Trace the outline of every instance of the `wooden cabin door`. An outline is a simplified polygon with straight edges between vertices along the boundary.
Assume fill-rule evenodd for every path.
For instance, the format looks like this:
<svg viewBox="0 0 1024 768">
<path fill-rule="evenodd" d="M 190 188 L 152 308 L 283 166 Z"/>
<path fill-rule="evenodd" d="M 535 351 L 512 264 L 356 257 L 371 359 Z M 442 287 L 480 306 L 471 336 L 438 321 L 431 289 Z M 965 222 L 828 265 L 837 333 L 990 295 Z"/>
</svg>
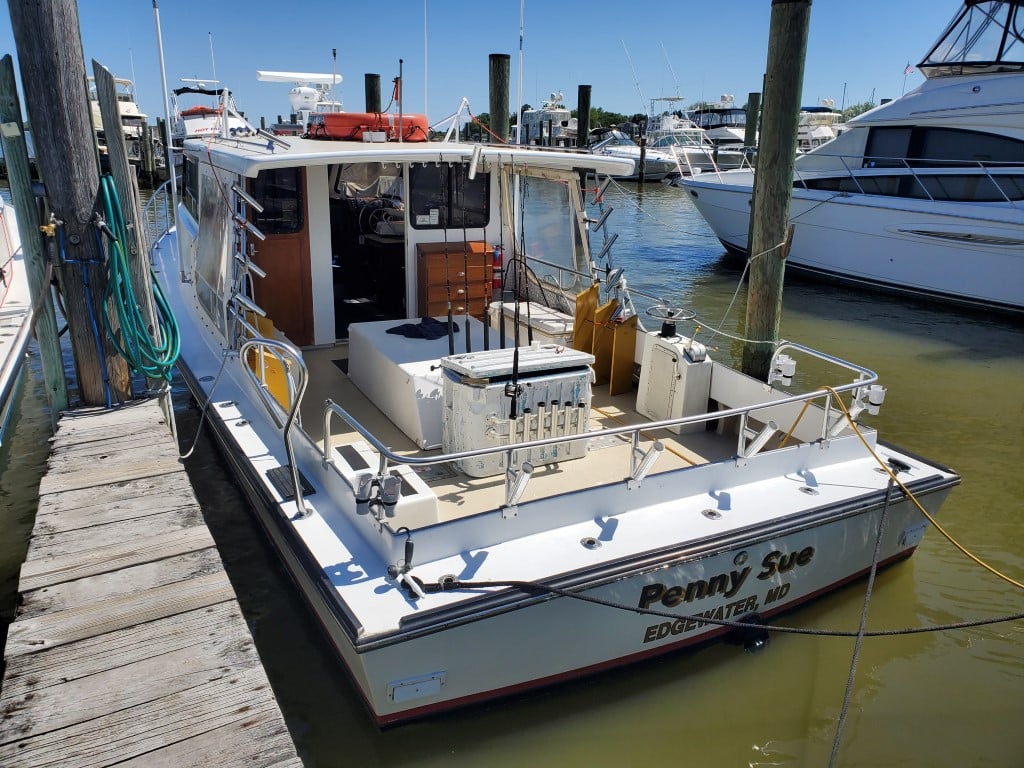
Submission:
<svg viewBox="0 0 1024 768">
<path fill-rule="evenodd" d="M 267 273 L 266 278 L 254 278 L 254 299 L 276 326 L 297 346 L 311 345 L 314 338 L 313 310 L 305 174 L 302 168 L 281 168 L 261 172 L 249 185 L 250 194 L 265 207 L 262 213 L 251 212 L 251 221 L 267 238 L 263 241 L 249 237 L 255 247 L 254 262 Z"/>
</svg>

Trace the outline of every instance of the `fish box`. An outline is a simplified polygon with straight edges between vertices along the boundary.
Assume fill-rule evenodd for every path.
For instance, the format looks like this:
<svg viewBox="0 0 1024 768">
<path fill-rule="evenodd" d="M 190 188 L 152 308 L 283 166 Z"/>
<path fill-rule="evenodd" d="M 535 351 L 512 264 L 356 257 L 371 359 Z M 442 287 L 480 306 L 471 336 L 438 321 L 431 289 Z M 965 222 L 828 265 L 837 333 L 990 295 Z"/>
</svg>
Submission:
<svg viewBox="0 0 1024 768">
<path fill-rule="evenodd" d="M 555 344 L 520 347 L 517 362 L 512 348 L 470 353 L 442 358 L 444 407 L 442 429 L 443 452 L 449 453 L 585 434 L 588 429 L 594 356 Z M 527 461 L 536 466 L 581 458 L 588 450 L 586 438 L 531 448 L 515 450 L 512 465 L 517 468 Z M 507 453 L 503 451 L 456 461 L 456 467 L 472 477 L 484 477 L 499 474 L 507 470 Z"/>
</svg>

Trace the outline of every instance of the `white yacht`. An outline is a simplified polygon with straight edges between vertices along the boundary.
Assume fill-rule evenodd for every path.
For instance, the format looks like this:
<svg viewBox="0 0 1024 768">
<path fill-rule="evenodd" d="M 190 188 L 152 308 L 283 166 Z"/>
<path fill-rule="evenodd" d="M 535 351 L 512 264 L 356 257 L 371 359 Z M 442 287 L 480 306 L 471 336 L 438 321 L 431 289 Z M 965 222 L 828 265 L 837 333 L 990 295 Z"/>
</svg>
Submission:
<svg viewBox="0 0 1024 768">
<path fill-rule="evenodd" d="M 547 146 L 576 146 L 578 127 L 578 119 L 571 116 L 571 111 L 564 105 L 564 93 L 560 91 L 551 93 L 548 99 L 543 102 L 540 109 L 527 109 L 522 112 L 522 137 L 517 143 Z"/>
<path fill-rule="evenodd" d="M 834 108 L 834 101 L 830 99 L 821 99 L 818 105 L 802 107 L 799 116 L 797 139 L 797 152 L 808 152 L 821 146 L 835 138 L 841 133 L 845 126 L 842 120 L 842 112 Z"/>
<path fill-rule="evenodd" d="M 746 109 L 736 106 L 733 94 L 723 94 L 717 103 L 704 105 L 689 112 L 693 122 L 705 131 L 709 139 L 718 147 L 743 150 L 745 143 L 745 137 L 747 114 Z"/>
<path fill-rule="evenodd" d="M 770 385 L 719 363 L 693 335 L 694 313 L 661 300 L 639 314 L 622 271 L 611 263 L 611 235 L 591 241 L 591 232 L 607 231 L 611 208 L 586 203 L 581 177 L 596 176 L 596 201 L 609 175 L 633 172 L 632 158 L 494 144 L 430 142 L 418 131 L 403 141 L 220 135 L 184 141 L 183 186 L 173 226 L 151 240 L 154 270 L 179 327 L 180 370 L 255 512 L 379 724 L 391 724 L 636 662 L 735 632 L 763 633 L 766 619 L 912 554 L 959 476 L 948 468 L 888 445 L 864 421 L 884 406 L 885 388 L 870 369 L 792 342 L 777 346 Z M 149 203 L 168 201 L 162 190 Z"/>
<path fill-rule="evenodd" d="M 926 82 L 901 98 L 878 107 L 846 123 L 846 130 L 827 144 L 797 157 L 790 216 L 794 232 L 788 267 L 860 284 L 1013 312 L 1024 312 L 1024 4 L 1019 0 L 966 1 L 918 66 Z M 746 253 L 753 171 L 744 170 L 697 177 L 682 182 L 700 212 L 728 251 Z"/>
<path fill-rule="evenodd" d="M 676 156 L 682 175 L 691 175 L 707 171 L 729 170 L 744 165 L 745 156 L 742 147 L 738 148 L 716 144 L 711 139 L 707 132 L 690 119 L 671 113 L 667 113 L 650 118 L 647 147 L 656 151 L 672 153 Z"/>
<path fill-rule="evenodd" d="M 114 78 L 115 94 L 122 125 L 126 153 L 130 164 L 139 165 L 143 160 L 145 134 L 146 114 L 142 113 L 137 103 L 132 80 L 123 78 Z M 92 122 L 100 151 L 105 153 L 107 145 L 101 116 L 101 112 L 94 77 L 87 77 Z"/>
</svg>

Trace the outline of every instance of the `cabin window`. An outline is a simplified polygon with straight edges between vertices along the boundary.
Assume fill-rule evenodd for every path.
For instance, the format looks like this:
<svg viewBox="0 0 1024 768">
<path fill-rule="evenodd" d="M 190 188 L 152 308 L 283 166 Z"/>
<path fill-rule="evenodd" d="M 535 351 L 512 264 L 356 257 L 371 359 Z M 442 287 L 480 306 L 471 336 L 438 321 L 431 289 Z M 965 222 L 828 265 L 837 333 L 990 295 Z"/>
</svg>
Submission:
<svg viewBox="0 0 1024 768">
<path fill-rule="evenodd" d="M 485 227 L 489 221 L 490 193 L 489 174 L 478 171 L 473 179 L 468 179 L 468 165 L 427 162 L 428 163 L 410 166 L 409 217 L 411 225 L 417 229 L 460 229 Z"/>
<path fill-rule="evenodd" d="M 916 173 L 906 174 L 890 175 L 846 177 L 808 179 L 795 183 L 794 187 L 837 192 L 956 202 L 998 202 L 1024 200 L 1024 174 L 998 174 L 988 175 L 980 173 L 960 174 Z"/>
<path fill-rule="evenodd" d="M 304 224 L 301 172 L 299 168 L 280 168 L 260 171 L 252 185 L 252 196 L 264 207 L 262 212 L 253 212 L 253 224 L 265 234 L 288 234 L 302 231 Z"/>
<path fill-rule="evenodd" d="M 863 167 L 902 167 L 909 164 L 918 167 L 932 165 L 940 167 L 966 163 L 978 163 L 988 165 L 1007 163 L 1018 165 L 1024 162 L 1024 140 L 969 130 L 933 127 L 882 127 L 870 129 Z"/>
<path fill-rule="evenodd" d="M 198 166 L 196 158 L 186 155 L 182 165 L 182 179 L 183 200 L 185 207 L 198 222 L 199 219 L 199 181 Z"/>
<path fill-rule="evenodd" d="M 201 184 L 202 196 L 199 201 L 201 219 L 204 223 L 199 230 L 195 269 L 195 290 L 199 303 L 221 333 L 226 334 L 226 325 L 223 300 L 226 282 L 225 265 L 227 260 L 228 232 L 230 221 L 228 206 L 218 184 L 213 178 L 209 178 L 207 183 Z M 208 166 L 205 172 L 212 173 Z"/>
<path fill-rule="evenodd" d="M 552 302 L 557 295 L 574 296 L 591 283 L 585 250 L 573 202 L 574 189 L 568 180 L 525 176 L 519 180 L 517 197 L 519 213 L 517 237 L 519 248 L 530 261 L 530 269 L 520 278 L 530 289 L 520 289 L 520 294 L 555 308 L 564 308 Z"/>
</svg>

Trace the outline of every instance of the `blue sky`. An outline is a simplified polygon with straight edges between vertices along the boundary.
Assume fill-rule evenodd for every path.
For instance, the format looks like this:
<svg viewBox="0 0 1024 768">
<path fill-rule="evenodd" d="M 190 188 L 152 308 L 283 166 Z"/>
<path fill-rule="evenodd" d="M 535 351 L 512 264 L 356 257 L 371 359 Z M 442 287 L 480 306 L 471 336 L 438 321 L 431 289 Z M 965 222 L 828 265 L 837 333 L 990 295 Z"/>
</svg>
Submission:
<svg viewBox="0 0 1024 768">
<path fill-rule="evenodd" d="M 237 105 L 254 121 L 288 114 L 287 84 L 257 82 L 257 69 L 331 73 L 331 48 L 337 48 L 337 72 L 345 78 L 338 91 L 347 111 L 364 110 L 364 73 L 380 73 L 384 100 L 404 58 L 405 112 L 427 112 L 431 123 L 453 113 L 464 95 L 474 113 L 488 112 L 488 54 L 511 54 L 510 110 L 514 112 L 518 85 L 520 0 L 304 0 L 235 0 L 158 0 L 169 89 L 179 86 L 181 77 L 216 78 L 235 93 Z M 766 62 L 771 0 L 671 0 L 653 4 L 603 0 L 525 0 L 522 81 L 523 101 L 536 106 L 552 91 L 563 90 L 568 107 L 575 108 L 579 83 L 592 85 L 592 105 L 629 114 L 646 110 L 653 98 L 682 95 L 684 106 L 732 93 L 741 106 L 750 91 L 759 91 Z M 847 105 L 901 95 L 923 81 L 917 70 L 904 80 L 904 66 L 918 63 L 961 4 L 953 0 L 818 0 L 812 5 L 803 90 L 804 105 L 826 97 Z M 88 72 L 94 57 L 117 76 L 134 78 L 140 107 L 152 118 L 164 115 L 153 0 L 79 0 L 79 17 Z M 17 55 L 8 12 L 0 20 L 0 54 Z"/>
</svg>

